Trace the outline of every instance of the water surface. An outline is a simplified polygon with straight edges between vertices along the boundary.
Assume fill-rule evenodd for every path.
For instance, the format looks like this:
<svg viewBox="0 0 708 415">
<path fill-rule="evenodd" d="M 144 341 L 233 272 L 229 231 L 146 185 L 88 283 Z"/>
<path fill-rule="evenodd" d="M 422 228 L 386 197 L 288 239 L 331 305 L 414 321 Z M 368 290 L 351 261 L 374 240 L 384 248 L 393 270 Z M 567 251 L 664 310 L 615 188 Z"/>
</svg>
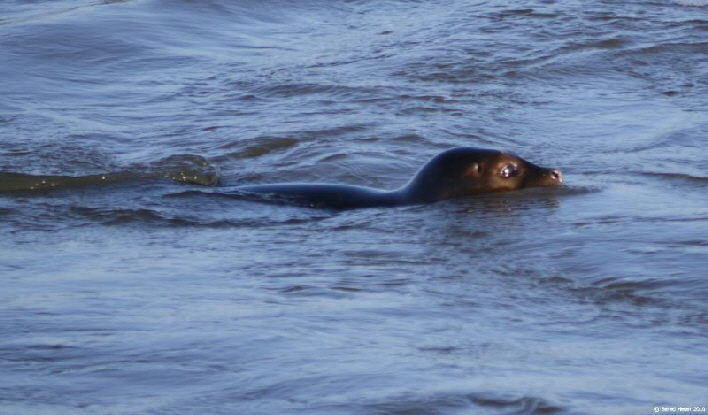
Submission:
<svg viewBox="0 0 708 415">
<path fill-rule="evenodd" d="M 705 148 L 708 126 L 708 9 L 666 1 L 527 1 L 508 3 L 484 1 L 161 1 L 10 1 L 0 4 L 0 172 L 63 177 L 120 174 L 121 180 L 0 193 L 0 412 L 30 414 L 550 414 L 651 414 L 655 407 L 708 407 L 708 281 L 708 168 Z M 391 189 L 403 185 L 428 158 L 455 145 L 508 149 L 537 164 L 563 169 L 567 186 L 446 201 L 429 205 L 338 212 L 207 197 L 166 197 L 202 185 L 174 182 L 175 174 L 219 174 L 219 186 L 276 182 L 347 183 Z"/>
</svg>

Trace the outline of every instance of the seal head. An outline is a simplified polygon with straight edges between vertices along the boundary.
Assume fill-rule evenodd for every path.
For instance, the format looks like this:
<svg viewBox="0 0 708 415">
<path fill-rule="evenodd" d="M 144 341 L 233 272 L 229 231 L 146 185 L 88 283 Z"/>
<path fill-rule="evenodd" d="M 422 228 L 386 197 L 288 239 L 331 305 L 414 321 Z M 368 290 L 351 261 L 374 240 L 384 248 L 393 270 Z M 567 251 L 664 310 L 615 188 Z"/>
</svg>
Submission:
<svg viewBox="0 0 708 415">
<path fill-rule="evenodd" d="M 432 158 L 401 191 L 406 193 L 407 199 L 424 202 L 428 202 L 478 194 L 509 191 L 538 186 L 556 186 L 563 183 L 561 170 L 540 167 L 513 154 L 500 151 L 467 147 L 461 147 L 448 150 Z"/>
</svg>

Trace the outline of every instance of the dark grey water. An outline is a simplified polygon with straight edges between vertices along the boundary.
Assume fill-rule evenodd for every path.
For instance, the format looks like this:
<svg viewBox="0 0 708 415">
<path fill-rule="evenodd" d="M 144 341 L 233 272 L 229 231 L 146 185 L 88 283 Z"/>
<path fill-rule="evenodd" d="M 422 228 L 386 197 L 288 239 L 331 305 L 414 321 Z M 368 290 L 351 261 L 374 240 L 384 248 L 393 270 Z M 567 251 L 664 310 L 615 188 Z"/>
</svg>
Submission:
<svg viewBox="0 0 708 415">
<path fill-rule="evenodd" d="M 0 3 L 0 171 L 52 176 L 125 175 L 129 180 L 0 194 L 0 413 L 15 414 L 646 414 L 674 406 L 700 413 L 708 404 L 708 113 L 708 7 L 687 7 L 672 1 L 419 1 L 225 0 L 45 1 L 13 0 Z M 165 160 L 180 159 L 179 173 L 221 169 L 221 185 L 292 181 L 348 183 L 385 188 L 399 187 L 431 156 L 454 145 L 509 149 L 538 164 L 563 169 L 567 185 L 560 189 L 541 189 L 400 208 L 338 212 L 200 197 L 165 198 L 165 194 L 201 187 L 165 179 Z"/>
</svg>

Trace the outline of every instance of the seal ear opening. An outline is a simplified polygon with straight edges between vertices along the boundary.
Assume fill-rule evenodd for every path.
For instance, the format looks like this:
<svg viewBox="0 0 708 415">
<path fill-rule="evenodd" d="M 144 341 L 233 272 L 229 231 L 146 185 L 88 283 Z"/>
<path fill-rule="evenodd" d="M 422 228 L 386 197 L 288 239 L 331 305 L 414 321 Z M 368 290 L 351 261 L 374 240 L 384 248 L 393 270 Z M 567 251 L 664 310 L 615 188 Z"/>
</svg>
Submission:
<svg viewBox="0 0 708 415">
<path fill-rule="evenodd" d="M 464 172 L 463 175 L 466 176 L 477 177 L 481 176 L 482 171 L 482 167 L 480 163 L 475 162 L 475 163 L 470 164 Z"/>
</svg>

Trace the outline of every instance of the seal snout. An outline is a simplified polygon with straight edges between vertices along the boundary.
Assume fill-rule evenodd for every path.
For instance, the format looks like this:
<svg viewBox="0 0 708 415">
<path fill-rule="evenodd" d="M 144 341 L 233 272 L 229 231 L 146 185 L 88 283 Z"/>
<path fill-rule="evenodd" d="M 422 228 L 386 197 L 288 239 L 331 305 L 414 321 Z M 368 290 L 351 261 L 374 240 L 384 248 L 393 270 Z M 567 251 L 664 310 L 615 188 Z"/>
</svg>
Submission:
<svg viewBox="0 0 708 415">
<path fill-rule="evenodd" d="M 560 169 L 544 168 L 540 168 L 538 171 L 538 175 L 536 181 L 532 182 L 532 186 L 558 186 L 562 185 L 563 181 L 562 173 Z"/>
<path fill-rule="evenodd" d="M 551 180 L 557 182 L 558 184 L 562 184 L 563 182 L 562 173 L 560 169 L 551 169 L 549 172 L 549 176 Z"/>
</svg>

